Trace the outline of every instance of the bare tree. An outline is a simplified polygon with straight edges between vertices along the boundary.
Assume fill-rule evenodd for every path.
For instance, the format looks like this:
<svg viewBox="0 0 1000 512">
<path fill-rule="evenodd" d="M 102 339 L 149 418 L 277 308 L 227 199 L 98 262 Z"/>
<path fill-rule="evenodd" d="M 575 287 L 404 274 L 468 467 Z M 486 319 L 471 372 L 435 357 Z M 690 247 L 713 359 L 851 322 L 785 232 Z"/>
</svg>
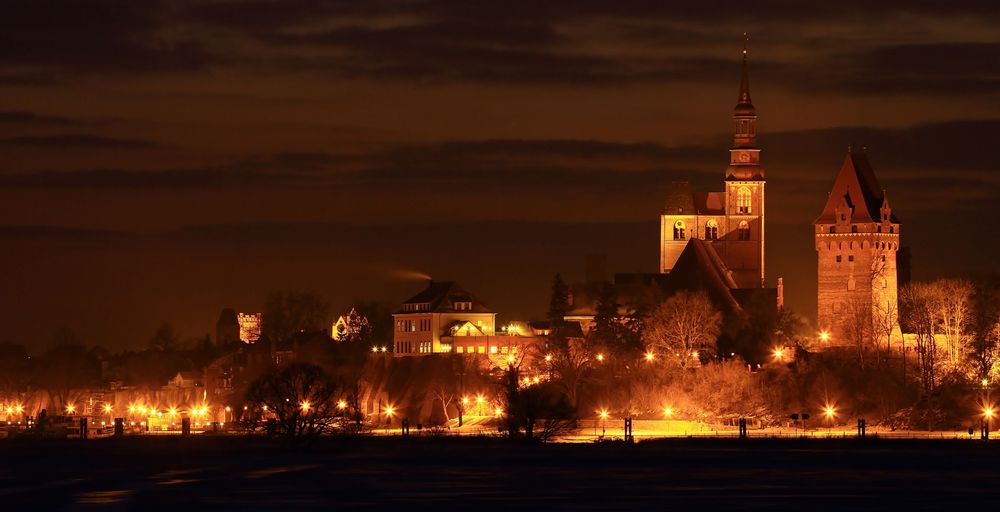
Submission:
<svg viewBox="0 0 1000 512">
<path fill-rule="evenodd" d="M 249 386 L 246 398 L 247 402 L 265 411 L 276 420 L 277 433 L 281 435 L 293 446 L 309 441 L 318 436 L 332 431 L 336 422 L 336 400 L 338 389 L 332 378 L 319 366 L 296 362 L 280 368 L 275 368 L 260 377 Z"/>
<path fill-rule="evenodd" d="M 578 405 L 578 398 L 581 387 L 590 379 L 591 369 L 590 365 L 591 357 L 583 342 L 576 340 L 569 342 L 565 348 L 561 350 L 557 349 L 548 362 L 549 370 L 555 383 L 561 386 L 570 404 L 575 410 Z"/>
<path fill-rule="evenodd" d="M 845 303 L 841 323 L 845 337 L 854 345 L 858 360 L 858 365 L 863 369 L 866 364 L 866 354 L 869 350 L 869 345 L 873 337 L 873 317 L 871 301 L 856 296 L 851 298 Z"/>
<path fill-rule="evenodd" d="M 916 343 L 916 352 L 921 384 L 925 393 L 932 391 L 937 384 L 937 348 L 935 339 L 937 288 L 927 283 L 914 282 L 906 285 L 900 290 L 900 321 L 907 332 L 914 335 Z"/>
<path fill-rule="evenodd" d="M 720 333 L 721 315 L 704 292 L 696 292 L 680 291 L 667 299 L 653 310 L 646 322 L 643 340 L 646 346 L 667 356 L 673 355 L 681 368 L 688 368 L 708 357 L 714 350 L 716 341 Z"/>
<path fill-rule="evenodd" d="M 970 341 L 969 328 L 972 320 L 971 301 L 974 289 L 970 282 L 957 279 L 943 279 L 935 282 L 934 285 L 940 288 L 937 301 L 938 309 L 938 321 L 941 332 L 945 336 L 949 367 L 953 370 L 959 369 L 969 341 Z"/>
<path fill-rule="evenodd" d="M 882 297 L 876 299 L 872 309 L 872 340 L 876 353 L 876 360 L 877 364 L 881 364 L 883 360 L 881 356 L 881 340 L 885 340 L 885 359 L 891 358 L 891 340 L 898 327 L 898 309 L 893 297 Z"/>
</svg>

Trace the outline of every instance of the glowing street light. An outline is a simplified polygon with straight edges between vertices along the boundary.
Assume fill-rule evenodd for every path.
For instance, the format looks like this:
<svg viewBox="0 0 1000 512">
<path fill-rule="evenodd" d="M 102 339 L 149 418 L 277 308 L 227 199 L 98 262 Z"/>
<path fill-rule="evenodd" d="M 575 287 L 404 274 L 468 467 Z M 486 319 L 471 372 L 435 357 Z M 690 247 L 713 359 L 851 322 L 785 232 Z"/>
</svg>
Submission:
<svg viewBox="0 0 1000 512">
<path fill-rule="evenodd" d="M 835 408 L 831 406 L 827 406 L 824 410 L 824 414 L 825 414 L 827 418 L 832 420 L 836 413 Z"/>
<path fill-rule="evenodd" d="M 655 358 L 655 354 L 652 352 L 647 352 L 645 355 L 645 360 L 648 362 L 652 362 Z"/>
<path fill-rule="evenodd" d="M 67 404 L 65 409 L 67 413 L 71 415 L 75 413 L 75 405 L 73 404 Z"/>
<path fill-rule="evenodd" d="M 342 400 L 339 400 L 337 403 L 337 408 L 341 410 L 342 410 L 346 409 L 347 405 L 346 401 Z"/>
<path fill-rule="evenodd" d="M 984 417 L 988 420 L 990 420 L 994 415 L 994 409 L 991 407 L 986 407 L 984 410 Z"/>
<path fill-rule="evenodd" d="M 828 331 L 824 330 L 819 333 L 819 335 L 820 341 L 825 342 L 823 343 L 829 342 L 830 337 L 830 333 Z"/>
<path fill-rule="evenodd" d="M 503 414 L 503 409 L 499 407 L 497 407 L 494 412 L 496 417 L 501 417 Z"/>
<path fill-rule="evenodd" d="M 781 361 L 783 357 L 784 352 L 782 348 L 780 347 L 776 347 L 778 348 L 773 349 L 773 356 L 779 361 Z"/>
<path fill-rule="evenodd" d="M 111 404 L 105 404 L 103 407 L 104 412 L 107 414 L 111 414 L 113 409 Z"/>
<path fill-rule="evenodd" d="M 305 413 L 309 411 L 311 407 L 311 403 L 308 401 L 304 401 L 300 403 L 300 409 Z"/>
<path fill-rule="evenodd" d="M 602 353 L 600 353 L 596 355 L 596 358 L 598 362 L 603 362 L 605 358 L 604 354 Z"/>
<path fill-rule="evenodd" d="M 665 417 L 670 417 L 672 414 L 672 410 L 670 407 L 666 407 L 663 409 L 663 413 Z"/>
<path fill-rule="evenodd" d="M 553 360 L 553 356 L 550 354 L 546 354 L 545 356 L 545 360 L 546 362 L 550 362 Z"/>
<path fill-rule="evenodd" d="M 395 409 L 394 407 L 390 405 L 385 408 L 385 412 L 386 416 L 390 418 L 394 415 Z"/>
<path fill-rule="evenodd" d="M 465 395 L 462 399 L 462 404 L 464 405 L 468 405 L 470 401 L 468 397 L 466 396 Z"/>
<path fill-rule="evenodd" d="M 170 408 L 168 411 L 168 415 L 171 417 L 173 417 L 177 415 L 177 411 L 176 408 Z M 194 411 L 194 413 L 197 414 L 197 410 Z"/>
</svg>

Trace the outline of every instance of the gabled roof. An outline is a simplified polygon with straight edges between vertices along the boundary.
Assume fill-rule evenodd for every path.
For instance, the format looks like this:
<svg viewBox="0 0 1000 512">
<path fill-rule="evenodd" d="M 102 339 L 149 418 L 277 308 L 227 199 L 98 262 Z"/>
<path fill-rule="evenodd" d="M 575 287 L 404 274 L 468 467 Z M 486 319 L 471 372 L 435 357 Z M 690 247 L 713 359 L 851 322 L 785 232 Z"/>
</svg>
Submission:
<svg viewBox="0 0 1000 512">
<path fill-rule="evenodd" d="M 844 163 L 835 181 L 825 206 L 820 216 L 814 220 L 814 224 L 836 223 L 836 209 L 844 202 L 853 209 L 852 220 L 866 222 L 880 222 L 881 216 L 881 208 L 885 199 L 885 194 L 865 154 L 849 153 L 845 158 Z M 892 221 L 899 222 L 893 214 Z"/>
<path fill-rule="evenodd" d="M 428 287 L 404 302 L 404 304 L 429 304 L 428 308 L 417 311 L 411 311 L 399 310 L 396 314 L 420 312 L 431 312 L 446 313 L 450 312 L 473 313 L 495 313 L 480 300 L 454 282 L 440 282 L 430 281 Z M 467 309 L 459 310 L 455 308 L 455 302 L 472 302 L 471 310 Z"/>
<path fill-rule="evenodd" d="M 712 244 L 697 238 L 693 238 L 687 243 L 667 277 L 664 288 L 669 291 L 675 291 L 681 289 L 706 291 L 717 305 L 735 313 L 743 310 L 731 291 L 738 287 L 728 268 L 716 251 Z"/>
</svg>

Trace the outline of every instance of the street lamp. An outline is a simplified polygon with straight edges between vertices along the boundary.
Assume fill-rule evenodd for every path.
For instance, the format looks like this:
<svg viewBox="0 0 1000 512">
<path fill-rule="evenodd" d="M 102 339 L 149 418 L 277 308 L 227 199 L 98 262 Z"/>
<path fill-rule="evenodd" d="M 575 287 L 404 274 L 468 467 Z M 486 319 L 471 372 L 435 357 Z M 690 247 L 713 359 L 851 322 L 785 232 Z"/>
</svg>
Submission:
<svg viewBox="0 0 1000 512">
<path fill-rule="evenodd" d="M 308 401 L 302 401 L 300 404 L 300 409 L 301 409 L 303 413 L 307 413 L 310 409 L 312 404 Z"/>
<path fill-rule="evenodd" d="M 672 414 L 672 410 L 670 407 L 666 407 L 663 409 L 663 413 L 665 417 L 670 417 Z"/>
<path fill-rule="evenodd" d="M 776 347 L 778 348 L 773 349 L 773 355 L 777 361 L 782 361 L 783 359 L 784 350 L 780 347 Z"/>
<path fill-rule="evenodd" d="M 832 434 L 832 423 L 834 418 L 836 414 L 836 410 L 833 406 L 827 405 L 824 410 L 824 413 L 829 423 L 830 434 Z"/>
<path fill-rule="evenodd" d="M 75 413 L 75 405 L 73 404 L 67 404 L 65 409 L 67 413 L 67 414 L 71 415 Z"/>
<path fill-rule="evenodd" d="M 828 331 L 824 330 L 819 333 L 819 335 L 820 341 L 825 342 L 823 343 L 829 342 L 830 337 L 830 333 Z"/>
<path fill-rule="evenodd" d="M 606 420 L 608 416 L 608 412 L 605 408 L 598 411 L 598 415 L 601 421 L 602 427 L 602 438 L 606 433 Z M 595 437 L 596 435 L 596 423 L 595 425 Z"/>
<path fill-rule="evenodd" d="M 604 354 L 602 353 L 600 353 L 596 355 L 596 358 L 598 362 L 603 362 L 605 358 Z"/>
<path fill-rule="evenodd" d="M 655 359 L 655 355 L 654 353 L 650 351 L 645 354 L 645 359 L 647 362 L 651 362 Z"/>
</svg>

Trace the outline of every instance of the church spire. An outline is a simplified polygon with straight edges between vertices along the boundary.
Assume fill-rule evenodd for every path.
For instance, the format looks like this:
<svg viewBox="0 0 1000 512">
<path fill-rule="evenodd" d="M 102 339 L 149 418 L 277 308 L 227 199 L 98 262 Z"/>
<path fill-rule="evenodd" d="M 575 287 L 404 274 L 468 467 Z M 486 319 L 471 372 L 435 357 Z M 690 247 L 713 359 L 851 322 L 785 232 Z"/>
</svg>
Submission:
<svg viewBox="0 0 1000 512">
<path fill-rule="evenodd" d="M 734 110 L 733 119 L 734 134 L 733 145 L 730 150 L 730 165 L 727 172 L 727 178 L 740 179 L 761 179 L 763 175 L 763 170 L 760 166 L 759 154 L 760 150 L 757 145 L 756 136 L 757 112 L 751 101 L 749 86 L 748 69 L 748 34 L 744 33 L 744 43 L 742 51 L 742 65 L 740 86 L 738 102 Z"/>
<path fill-rule="evenodd" d="M 746 112 L 751 114 L 754 109 L 751 99 L 750 94 L 748 72 L 748 50 L 747 46 L 749 37 L 747 33 L 744 33 L 744 42 L 742 52 L 742 65 L 741 78 L 738 101 L 736 108 L 738 113 Z"/>
</svg>

